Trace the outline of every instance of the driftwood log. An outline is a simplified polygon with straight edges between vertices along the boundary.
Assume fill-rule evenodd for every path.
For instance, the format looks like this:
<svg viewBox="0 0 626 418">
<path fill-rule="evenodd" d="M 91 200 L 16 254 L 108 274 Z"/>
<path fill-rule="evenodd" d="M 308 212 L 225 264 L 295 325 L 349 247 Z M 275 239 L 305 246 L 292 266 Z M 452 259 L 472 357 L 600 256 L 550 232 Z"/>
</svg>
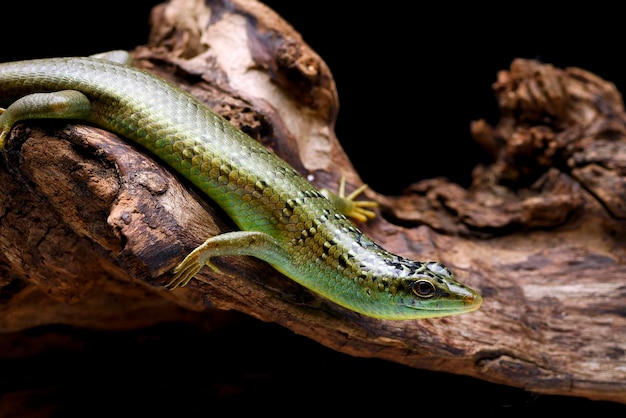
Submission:
<svg viewBox="0 0 626 418">
<path fill-rule="evenodd" d="M 578 68 L 561 69 L 521 58 L 499 73 L 494 86 L 502 115 L 495 128 L 480 120 L 472 124 L 472 135 L 493 157 L 492 164 L 475 167 L 472 185 L 466 189 L 441 177 L 415 183 L 402 196 L 384 196 L 370 189 L 365 196 L 380 202 L 380 217 L 360 228 L 389 250 L 418 260 L 435 259 L 447 264 L 466 284 L 480 290 L 486 302 L 478 312 L 453 317 L 415 321 L 382 321 L 363 317 L 332 304 L 283 277 L 261 261 L 241 256 L 217 260 L 221 274 L 205 269 L 186 289 L 164 290 L 169 270 L 205 238 L 234 227 L 221 211 L 159 163 L 115 135 L 94 127 L 60 121 L 22 122 L 13 131 L 0 170 L 0 331 L 6 335 L 46 324 L 64 324 L 91 329 L 131 329 L 214 308 L 240 311 L 262 320 L 274 322 L 333 349 L 355 356 L 376 357 L 416 368 L 450 372 L 545 394 L 557 394 L 626 403 L 626 122 L 621 95 L 614 85 Z M 362 182 L 339 145 L 333 129 L 338 107 L 335 85 L 329 69 L 292 28 L 262 4 L 252 0 L 180 1 L 158 5 L 152 12 L 152 31 L 148 44 L 133 51 L 136 64 L 177 83 L 288 161 L 319 187 L 334 188 L 342 174 L 351 188 Z"/>
</svg>

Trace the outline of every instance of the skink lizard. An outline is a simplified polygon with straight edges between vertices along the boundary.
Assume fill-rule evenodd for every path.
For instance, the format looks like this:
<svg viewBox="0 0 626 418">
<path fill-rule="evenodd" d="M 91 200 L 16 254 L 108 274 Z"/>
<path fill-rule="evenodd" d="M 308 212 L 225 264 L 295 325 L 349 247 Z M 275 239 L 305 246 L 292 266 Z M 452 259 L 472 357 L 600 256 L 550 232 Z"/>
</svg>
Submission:
<svg viewBox="0 0 626 418">
<path fill-rule="evenodd" d="M 126 64 L 126 55 L 38 59 L 0 64 L 0 106 L 8 106 L 0 116 L 0 150 L 4 149 L 6 139 L 13 125 L 20 120 L 50 118 L 81 120 L 104 128 L 135 142 L 188 179 L 226 212 L 240 229 L 209 238 L 172 270 L 173 277 L 167 286 L 173 288 L 186 285 L 205 264 L 217 270 L 210 259 L 218 256 L 249 255 L 264 260 L 292 280 L 348 309 L 379 319 L 412 319 L 437 317 L 473 311 L 481 307 L 482 299 L 478 293 L 459 282 L 448 268 L 436 262 L 413 261 L 387 251 L 367 237 L 340 212 L 332 201 L 347 202 L 334 194 L 323 194 L 287 163 L 186 92 L 161 78 Z M 370 214 L 365 204 L 357 205 L 357 217 Z"/>
</svg>

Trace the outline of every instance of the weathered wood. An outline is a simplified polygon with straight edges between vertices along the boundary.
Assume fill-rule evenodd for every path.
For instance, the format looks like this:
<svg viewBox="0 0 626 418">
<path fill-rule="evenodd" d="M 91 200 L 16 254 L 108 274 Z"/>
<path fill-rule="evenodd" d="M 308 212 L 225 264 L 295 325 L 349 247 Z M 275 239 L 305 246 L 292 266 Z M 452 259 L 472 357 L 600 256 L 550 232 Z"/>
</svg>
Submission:
<svg viewBox="0 0 626 418">
<path fill-rule="evenodd" d="M 186 288 L 169 292 L 159 286 L 167 280 L 167 271 L 207 237 L 234 227 L 230 221 L 162 166 L 113 135 L 96 128 L 56 121 L 22 123 L 12 134 L 5 163 L 0 166 L 0 293 L 8 303 L 0 306 L 0 330 L 10 333 L 47 323 L 62 323 L 97 329 L 140 327 L 182 314 L 176 308 L 199 311 L 212 307 L 238 310 L 266 321 L 273 321 L 336 350 L 356 356 L 377 357 L 414 367 L 460 374 L 534 391 L 626 403 L 626 276 L 623 197 L 626 144 L 622 98 L 613 85 L 581 69 L 559 69 L 532 61 L 518 60 L 499 74 L 495 87 L 503 117 L 495 128 L 479 120 L 472 125 L 473 137 L 492 153 L 494 163 L 475 168 L 473 185 L 467 189 L 440 178 L 414 184 L 403 196 L 391 197 L 368 191 L 368 197 L 378 200 L 385 216 L 360 227 L 387 249 L 415 259 L 437 259 L 450 266 L 465 283 L 480 290 L 486 302 L 478 312 L 453 317 L 416 321 L 381 321 L 362 317 L 332 304 L 288 280 L 259 260 L 239 256 L 217 260 L 221 274 L 206 269 Z M 153 9 L 150 43 L 133 51 L 137 64 L 176 82 L 272 149 L 321 187 L 334 187 L 340 175 L 345 175 L 351 188 L 361 183 L 333 133 L 338 97 L 329 69 L 292 28 L 255 0 L 235 0 L 226 2 L 172 1 Z M 111 314 L 124 318 L 112 325 Z"/>
</svg>

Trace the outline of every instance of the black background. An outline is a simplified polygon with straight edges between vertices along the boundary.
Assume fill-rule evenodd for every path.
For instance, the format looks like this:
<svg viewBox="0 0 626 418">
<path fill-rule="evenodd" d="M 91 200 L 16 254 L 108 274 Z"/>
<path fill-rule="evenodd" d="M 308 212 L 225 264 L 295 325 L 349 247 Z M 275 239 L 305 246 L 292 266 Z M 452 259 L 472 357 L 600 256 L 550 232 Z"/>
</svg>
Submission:
<svg viewBox="0 0 626 418">
<path fill-rule="evenodd" d="M 300 32 L 305 40 L 329 65 L 337 84 L 341 106 L 336 133 L 364 180 L 380 192 L 399 193 L 407 184 L 440 175 L 467 185 L 473 166 L 486 158 L 470 139 L 469 122 L 483 117 L 495 125 L 498 115 L 491 87 L 499 70 L 506 69 L 514 58 L 533 58 L 562 67 L 577 65 L 615 83 L 622 92 L 626 87 L 623 20 L 619 8 L 570 9 L 573 5 L 549 11 L 543 6 L 528 6 L 516 2 L 505 9 L 470 5 L 459 7 L 443 1 L 441 5 L 393 2 L 388 4 L 357 2 L 348 6 L 338 1 L 322 0 L 307 2 L 267 0 L 268 4 Z M 296 409 L 277 408 L 295 413 L 332 408 L 324 399 L 364 412 L 377 405 L 394 414 L 425 414 L 425 410 L 470 411 L 545 411 L 549 409 L 625 413 L 623 405 L 572 398 L 540 395 L 457 376 L 412 370 L 376 360 L 355 359 L 335 353 L 274 325 L 244 319 L 242 332 L 248 335 L 230 335 L 231 342 L 210 341 L 224 346 L 216 352 L 241 355 L 241 361 L 233 366 L 257 365 L 269 379 L 259 378 L 252 394 L 231 397 L 233 412 L 248 402 L 256 403 L 260 412 L 272 402 L 283 407 L 294 401 Z M 61 0 L 54 2 L 11 2 L 11 6 L 3 7 L 0 61 L 51 56 L 86 55 L 111 49 L 130 49 L 147 41 L 149 9 L 158 1 L 119 1 L 79 3 Z M 98 377 L 118 378 L 117 385 L 128 392 L 121 400 L 155 406 L 153 395 L 174 409 L 174 404 L 189 412 L 203 411 L 203 392 L 188 379 L 201 378 L 203 371 L 176 372 L 176 366 L 162 368 L 158 355 L 141 352 L 143 346 L 128 347 L 121 342 L 107 346 L 107 352 L 87 353 L 83 359 L 64 359 L 67 368 L 50 369 L 49 362 L 23 364 L 18 367 L 37 367 L 34 380 L 39 385 L 46 372 L 57 373 L 94 360 L 99 366 Z M 202 356 L 214 348 L 193 331 L 168 330 L 166 334 L 151 338 L 178 355 Z M 61 401 L 77 405 L 104 402 L 90 391 L 90 397 L 77 386 Z M 100 335 L 88 337 L 99 345 L 113 337 Z M 105 367 L 96 360 L 101 354 L 115 366 Z M 128 369 L 134 374 L 131 387 L 124 384 Z M 108 398 L 108 408 L 115 409 L 120 397 Z M 131 359 L 139 369 L 120 368 Z M 167 382 L 166 393 L 160 393 L 159 382 Z M 96 389 L 107 395 L 105 383 Z M 89 380 L 84 374 L 70 376 Z M 140 380 L 143 372 L 151 381 Z"/>
</svg>

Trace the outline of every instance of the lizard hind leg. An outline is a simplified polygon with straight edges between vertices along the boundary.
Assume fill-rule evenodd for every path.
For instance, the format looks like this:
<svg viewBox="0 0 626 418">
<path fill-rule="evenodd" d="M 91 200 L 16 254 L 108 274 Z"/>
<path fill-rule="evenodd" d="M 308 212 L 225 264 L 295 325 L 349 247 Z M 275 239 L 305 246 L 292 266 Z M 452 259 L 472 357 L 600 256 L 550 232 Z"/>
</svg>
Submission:
<svg viewBox="0 0 626 418">
<path fill-rule="evenodd" d="M 62 91 L 47 93 L 35 93 L 27 95 L 17 100 L 5 109 L 0 112 L 0 151 L 4 149 L 7 136 L 14 125 L 18 122 L 23 120 L 38 119 L 79 119 L 84 120 L 89 118 L 92 112 L 90 100 L 83 93 L 73 90 L 64 90 Z"/>
<path fill-rule="evenodd" d="M 132 65 L 132 57 L 128 51 L 122 50 L 113 50 L 91 55 L 92 58 L 96 58 L 118 63 L 128 65 Z"/>
</svg>

